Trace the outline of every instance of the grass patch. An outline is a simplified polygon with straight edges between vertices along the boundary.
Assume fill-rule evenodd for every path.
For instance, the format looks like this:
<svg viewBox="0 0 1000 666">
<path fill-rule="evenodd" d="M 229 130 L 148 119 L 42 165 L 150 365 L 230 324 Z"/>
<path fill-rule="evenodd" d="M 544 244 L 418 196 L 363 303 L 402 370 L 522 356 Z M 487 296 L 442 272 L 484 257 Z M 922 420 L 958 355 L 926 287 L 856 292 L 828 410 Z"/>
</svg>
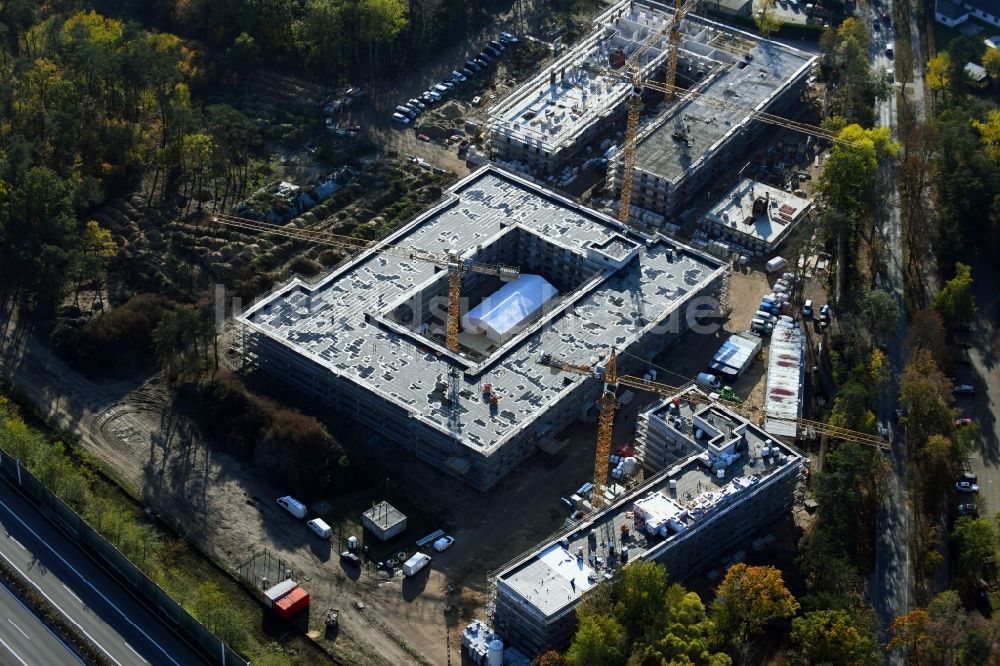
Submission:
<svg viewBox="0 0 1000 666">
<path fill-rule="evenodd" d="M 9 454 L 18 458 L 31 473 L 71 507 L 174 599 L 213 632 L 256 663 L 307 664 L 330 663 L 330 656 L 287 624 L 267 621 L 268 627 L 277 629 L 267 633 L 263 631 L 264 607 L 223 570 L 153 517 L 147 515 L 143 506 L 106 475 L 98 463 L 82 449 L 64 443 L 30 419 L 22 417 L 19 406 L 7 397 L 0 394 L 0 446 Z"/>
</svg>

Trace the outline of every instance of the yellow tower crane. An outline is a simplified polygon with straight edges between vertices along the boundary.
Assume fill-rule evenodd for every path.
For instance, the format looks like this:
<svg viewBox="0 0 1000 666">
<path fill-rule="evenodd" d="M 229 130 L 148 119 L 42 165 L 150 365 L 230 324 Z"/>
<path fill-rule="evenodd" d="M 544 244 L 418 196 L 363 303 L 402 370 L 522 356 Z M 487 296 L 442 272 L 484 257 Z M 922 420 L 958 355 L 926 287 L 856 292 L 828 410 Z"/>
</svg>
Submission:
<svg viewBox="0 0 1000 666">
<path fill-rule="evenodd" d="M 571 364 L 559 361 L 546 354 L 540 355 L 538 362 L 558 370 L 596 377 L 603 383 L 602 394 L 598 401 L 600 412 L 599 417 L 591 503 L 596 508 L 603 508 L 605 501 L 604 492 L 607 482 L 609 458 L 611 454 L 613 426 L 617 405 L 616 391 L 619 386 L 645 391 L 669 398 L 681 395 L 690 402 L 703 404 L 714 403 L 713 399 L 699 392 L 684 389 L 628 375 L 619 375 L 617 371 L 617 351 L 613 346 L 609 357 L 602 368 Z M 767 415 L 768 420 L 792 423 L 798 428 L 811 430 L 817 433 L 876 447 L 880 451 L 889 449 L 889 442 L 882 437 L 805 419 Z M 752 419 L 746 408 L 728 401 L 726 407 Z"/>
<path fill-rule="evenodd" d="M 471 272 L 496 276 L 505 281 L 516 280 L 520 275 L 519 268 L 498 264 L 487 264 L 465 259 L 455 252 L 437 252 L 414 247 L 397 245 L 383 245 L 354 238 L 317 230 L 291 228 L 220 213 L 212 216 L 212 221 L 230 228 L 261 233 L 270 233 L 288 238 L 331 247 L 350 252 L 367 251 L 431 264 L 447 270 L 449 287 L 446 329 L 446 347 L 455 354 L 460 350 L 458 341 L 461 297 L 461 279 L 463 274 Z"/>
<path fill-rule="evenodd" d="M 675 10 L 673 16 L 657 31 L 646 40 L 639 47 L 625 62 L 623 69 L 631 86 L 626 131 L 623 146 L 624 166 L 623 181 L 619 206 L 619 221 L 627 225 L 629 221 L 633 176 L 636 154 L 636 146 L 641 109 L 641 99 L 643 87 L 642 70 L 642 58 L 649 49 L 669 32 L 669 47 L 666 79 L 672 89 L 675 83 L 678 48 L 680 40 L 680 24 L 687 12 L 695 8 L 698 0 L 688 0 L 682 5 L 680 0 L 675 0 Z"/>
<path fill-rule="evenodd" d="M 701 101 L 720 110 L 740 109 L 756 120 L 793 130 L 837 143 L 854 146 L 852 142 L 838 138 L 836 133 L 817 126 L 799 122 L 712 97 L 676 86 L 676 70 L 681 36 L 680 25 L 686 14 L 697 6 L 696 0 L 689 0 L 682 4 L 680 0 L 675 0 L 674 13 L 661 28 L 649 37 L 626 61 L 620 71 L 604 70 L 607 76 L 624 78 L 630 86 L 626 131 L 622 146 L 622 153 L 624 169 L 620 194 L 618 219 L 623 224 L 629 225 L 639 126 L 642 105 L 641 99 L 644 88 L 649 88 L 664 92 L 668 103 L 673 101 L 678 94 Z M 667 33 L 669 33 L 665 83 L 645 80 L 642 75 L 641 57 Z M 718 44 L 715 48 L 725 49 Z"/>
</svg>

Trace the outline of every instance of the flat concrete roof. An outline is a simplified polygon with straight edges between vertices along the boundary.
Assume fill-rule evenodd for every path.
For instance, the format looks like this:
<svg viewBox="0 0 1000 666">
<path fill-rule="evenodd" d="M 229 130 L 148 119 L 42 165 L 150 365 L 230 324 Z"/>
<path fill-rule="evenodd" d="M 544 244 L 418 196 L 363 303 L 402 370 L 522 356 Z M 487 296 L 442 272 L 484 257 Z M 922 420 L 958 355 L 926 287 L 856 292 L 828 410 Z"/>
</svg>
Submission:
<svg viewBox="0 0 1000 666">
<path fill-rule="evenodd" d="M 816 58 L 808 53 L 692 15 L 685 22 L 685 37 L 681 42 L 679 60 L 692 63 L 690 69 L 678 66 L 677 85 L 691 88 L 709 99 L 731 103 L 728 108 L 681 96 L 653 123 L 642 131 L 637 148 L 636 167 L 676 184 L 688 170 L 695 169 L 718 148 L 725 137 L 738 131 L 750 121 L 749 109 L 763 110 L 788 86 L 808 73 Z M 703 74 L 700 79 L 693 75 L 700 70 Z M 749 54 L 750 61 L 742 54 Z"/>
<path fill-rule="evenodd" d="M 540 365 L 535 361 L 542 350 L 573 364 L 592 364 L 617 344 L 622 350 L 651 332 L 659 322 L 727 269 L 719 260 L 662 237 L 646 238 L 629 231 L 612 218 L 582 206 L 494 166 L 485 166 L 449 188 L 441 202 L 380 243 L 437 251 L 454 250 L 474 259 L 482 246 L 516 226 L 579 256 L 584 266 L 593 265 L 596 277 L 578 290 L 576 300 L 492 355 L 485 364 L 457 373 L 453 369 L 459 366 L 444 347 L 390 328 L 371 318 L 443 274 L 433 265 L 368 250 L 312 285 L 297 278 L 254 304 L 237 318 L 250 330 L 265 335 L 365 391 L 373 392 L 408 411 L 413 419 L 452 437 L 479 454 L 488 455 L 525 428 L 533 425 L 582 381 L 597 381 Z M 591 245 L 604 243 L 621 236 L 639 245 L 638 255 L 617 271 L 586 258 Z M 481 391 L 482 382 L 490 382 L 499 398 L 498 409 L 492 412 Z M 444 401 L 439 386 L 444 382 L 453 398 L 451 405 Z"/>
<path fill-rule="evenodd" d="M 705 220 L 711 223 L 748 237 L 762 241 L 773 246 L 787 234 L 812 206 L 812 201 L 792 194 L 781 189 L 750 179 L 744 178 L 725 195 L 705 215 Z M 768 203 L 764 215 L 753 216 L 753 203 L 759 197 L 765 197 Z"/>
<path fill-rule="evenodd" d="M 382 528 L 387 529 L 401 522 L 406 520 L 406 516 L 392 505 L 385 501 L 381 501 L 376 504 L 364 512 L 363 516 Z"/>
<path fill-rule="evenodd" d="M 654 555 L 679 533 L 651 537 L 635 529 L 632 513 L 637 501 L 646 501 L 654 507 L 666 507 L 690 529 L 711 517 L 715 512 L 740 500 L 750 488 L 792 465 L 801 457 L 798 451 L 770 435 L 741 416 L 719 405 L 696 405 L 682 399 L 678 415 L 668 414 L 670 399 L 653 406 L 646 414 L 672 425 L 674 418 L 682 419 L 681 432 L 692 452 L 671 468 L 656 475 L 638 489 L 617 499 L 612 505 L 577 525 L 566 535 L 544 543 L 499 574 L 496 581 L 520 596 L 547 618 L 552 619 L 574 604 L 585 592 L 602 580 L 612 577 L 614 570 L 594 565 L 589 557 L 588 534 L 596 530 L 598 547 L 596 553 L 604 562 L 608 561 L 607 541 L 612 537 L 617 543 L 623 525 L 629 528 L 628 562 Z M 723 478 L 719 478 L 706 462 L 708 449 L 704 441 L 693 438 L 695 416 L 709 419 L 721 433 L 744 425 L 749 453 L 727 467 Z M 761 454 L 766 442 L 788 459 L 772 456 L 763 461 Z M 700 390 L 691 388 L 678 395 L 685 396 L 690 390 L 704 397 Z M 581 547 L 585 555 L 582 561 L 576 557 Z M 676 490 L 670 489 L 671 481 L 676 481 Z M 564 537 L 569 549 L 560 543 Z"/>
<path fill-rule="evenodd" d="M 588 127 L 624 101 L 630 85 L 618 74 L 608 76 L 603 72 L 611 72 L 609 57 L 612 50 L 623 49 L 626 59 L 650 36 L 661 28 L 672 12 L 655 5 L 648 6 L 639 1 L 630 8 L 630 0 L 623 0 L 594 19 L 595 31 L 584 38 L 553 63 L 489 110 L 495 129 L 522 142 L 537 145 L 545 152 L 552 152 L 574 139 Z M 641 57 L 643 71 L 650 72 L 664 60 L 666 41 L 662 38 Z"/>
</svg>

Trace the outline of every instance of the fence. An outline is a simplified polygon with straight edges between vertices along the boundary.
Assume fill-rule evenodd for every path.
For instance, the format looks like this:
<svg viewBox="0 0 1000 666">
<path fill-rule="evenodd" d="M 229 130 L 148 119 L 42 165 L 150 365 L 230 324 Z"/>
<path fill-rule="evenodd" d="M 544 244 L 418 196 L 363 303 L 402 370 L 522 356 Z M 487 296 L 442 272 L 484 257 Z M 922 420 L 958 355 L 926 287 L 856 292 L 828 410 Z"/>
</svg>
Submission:
<svg viewBox="0 0 1000 666">
<path fill-rule="evenodd" d="M 37 507 L 40 511 L 83 546 L 117 579 L 155 613 L 163 623 L 184 638 L 212 662 L 228 666 L 240 665 L 249 666 L 249 662 L 206 628 L 91 526 L 78 514 L 48 489 L 20 464 L 19 460 L 0 450 L 0 471 L 7 475 Z"/>
</svg>

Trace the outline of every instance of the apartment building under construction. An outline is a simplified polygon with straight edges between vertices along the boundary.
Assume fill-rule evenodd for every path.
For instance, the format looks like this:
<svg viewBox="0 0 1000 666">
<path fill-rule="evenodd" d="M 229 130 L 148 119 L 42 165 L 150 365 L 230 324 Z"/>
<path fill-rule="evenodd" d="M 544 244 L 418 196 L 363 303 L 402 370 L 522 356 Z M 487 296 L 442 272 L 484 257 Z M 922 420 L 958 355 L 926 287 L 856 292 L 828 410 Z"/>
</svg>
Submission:
<svg viewBox="0 0 1000 666">
<path fill-rule="evenodd" d="M 429 463 L 487 491 L 547 439 L 590 410 L 601 389 L 598 380 L 588 376 L 570 376 L 538 363 L 539 354 L 548 353 L 575 364 L 598 364 L 616 344 L 622 371 L 646 371 L 649 359 L 679 337 L 687 328 L 686 306 L 697 296 L 715 294 L 727 268 L 717 260 L 660 235 L 640 235 L 614 220 L 490 165 L 453 184 L 441 201 L 407 225 L 316 282 L 294 279 L 237 316 L 246 360 Z M 448 273 L 405 253 L 380 251 L 388 246 L 434 252 L 453 251 L 470 261 L 511 265 L 521 272 L 516 283 L 505 283 L 498 277 L 470 272 L 462 275 L 463 314 L 457 353 L 445 343 Z"/>
</svg>

